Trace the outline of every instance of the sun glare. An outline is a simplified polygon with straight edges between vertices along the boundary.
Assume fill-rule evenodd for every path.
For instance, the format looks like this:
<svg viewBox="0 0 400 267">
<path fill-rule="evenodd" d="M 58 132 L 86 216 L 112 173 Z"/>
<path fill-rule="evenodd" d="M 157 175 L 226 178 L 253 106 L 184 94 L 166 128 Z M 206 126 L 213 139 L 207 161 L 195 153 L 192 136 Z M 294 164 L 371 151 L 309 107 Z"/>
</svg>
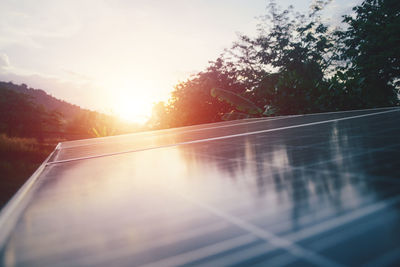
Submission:
<svg viewBox="0 0 400 267">
<path fill-rule="evenodd" d="M 122 96 L 115 105 L 115 112 L 118 117 L 127 122 L 143 124 L 148 120 L 151 115 L 152 106 L 152 102 L 151 102 L 146 99 L 137 98 L 137 97 Z"/>
</svg>

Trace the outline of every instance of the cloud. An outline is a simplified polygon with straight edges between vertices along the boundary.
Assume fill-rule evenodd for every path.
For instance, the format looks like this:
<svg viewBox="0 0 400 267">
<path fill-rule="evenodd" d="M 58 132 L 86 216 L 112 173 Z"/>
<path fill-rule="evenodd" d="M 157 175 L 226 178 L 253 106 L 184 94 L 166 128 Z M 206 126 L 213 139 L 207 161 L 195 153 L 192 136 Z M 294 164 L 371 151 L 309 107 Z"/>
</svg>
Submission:
<svg viewBox="0 0 400 267">
<path fill-rule="evenodd" d="M 7 55 L 8 54 L 2 53 L 0 53 L 0 72 L 7 71 L 5 70 L 9 69 L 10 65 L 9 59 Z"/>
<path fill-rule="evenodd" d="M 51 1 L 47 0 L 31 1 L 19 1 L 5 0 L 1 2 L 0 17 L 0 47 L 4 47 L 17 44 L 22 46 L 41 47 L 41 38 L 67 38 L 78 32 L 81 26 L 80 20 L 75 11 L 78 6 L 76 1 Z"/>
</svg>

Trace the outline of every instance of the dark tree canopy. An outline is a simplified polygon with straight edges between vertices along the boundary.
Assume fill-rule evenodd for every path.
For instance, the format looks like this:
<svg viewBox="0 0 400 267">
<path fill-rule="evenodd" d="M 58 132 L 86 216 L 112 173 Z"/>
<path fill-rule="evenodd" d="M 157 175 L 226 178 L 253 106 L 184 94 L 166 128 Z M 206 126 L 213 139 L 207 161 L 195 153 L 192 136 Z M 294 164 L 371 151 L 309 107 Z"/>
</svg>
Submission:
<svg viewBox="0 0 400 267">
<path fill-rule="evenodd" d="M 177 84 L 167 105 L 159 103 L 155 106 L 154 114 L 162 121 L 153 119 L 151 122 L 153 127 L 158 128 L 174 127 L 204 123 L 216 122 L 221 120 L 221 116 L 232 109 L 230 105 L 219 101 L 210 94 L 212 88 L 226 88 L 231 91 L 240 94 L 245 92 L 245 87 L 238 77 L 238 72 L 231 68 L 231 65 L 225 65 L 222 59 L 218 59 L 214 62 L 210 63 L 210 66 L 203 72 L 201 72 L 186 81 Z"/>
<path fill-rule="evenodd" d="M 274 1 L 270 2 L 267 15 L 262 18 L 256 38 L 241 34 L 237 41 L 204 71 L 177 85 L 168 103 L 160 103 L 156 106 L 151 124 L 159 128 L 172 127 L 219 121 L 223 119 L 241 118 L 260 115 L 243 112 L 246 102 L 239 103 L 235 101 L 245 98 L 264 111 L 263 116 L 307 113 L 398 105 L 399 101 L 398 97 L 400 82 L 400 0 L 365 0 L 361 5 L 354 8 L 354 13 L 344 17 L 345 30 L 335 29 L 324 23 L 320 16 L 320 12 L 330 1 L 315 1 L 308 14 L 300 14 L 295 12 L 292 7 L 284 10 L 280 9 Z M 215 92 L 214 87 L 222 90 Z M 218 92 L 222 95 L 214 95 Z"/>
<path fill-rule="evenodd" d="M 355 16 L 347 15 L 344 19 L 348 26 L 347 30 L 339 33 L 344 45 L 342 51 L 341 58 L 347 62 L 346 73 L 350 86 L 360 94 L 359 98 L 363 106 L 370 107 L 384 106 L 396 104 L 398 100 L 397 96 L 400 84 L 400 1 L 396 0 L 365 0 L 361 5 L 354 8 Z M 356 79 L 356 86 L 352 85 Z"/>
</svg>

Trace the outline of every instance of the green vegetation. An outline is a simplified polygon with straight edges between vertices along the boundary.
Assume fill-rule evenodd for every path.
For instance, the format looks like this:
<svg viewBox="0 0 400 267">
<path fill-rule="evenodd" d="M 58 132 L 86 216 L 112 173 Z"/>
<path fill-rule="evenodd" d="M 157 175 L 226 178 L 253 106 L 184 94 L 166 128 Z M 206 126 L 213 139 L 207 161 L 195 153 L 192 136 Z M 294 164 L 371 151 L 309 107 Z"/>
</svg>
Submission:
<svg viewBox="0 0 400 267">
<path fill-rule="evenodd" d="M 397 94 L 399 93 L 400 79 L 400 2 L 396 0 L 366 0 L 361 5 L 354 8 L 356 16 L 345 16 L 344 21 L 349 27 L 345 30 L 337 33 L 340 38 L 341 44 L 340 57 L 346 64 L 340 73 L 346 87 L 355 89 L 362 107 L 393 105 L 398 104 Z"/>
<path fill-rule="evenodd" d="M 354 13 L 343 17 L 343 29 L 338 28 L 334 29 L 322 21 L 320 13 L 330 1 L 314 1 L 308 14 L 295 13 L 292 7 L 282 11 L 274 1 L 270 1 L 268 14 L 261 19 L 257 37 L 240 35 L 237 41 L 217 59 L 209 64 L 208 68 L 176 86 L 168 102 L 155 105 L 152 118 L 149 123 L 155 128 L 165 128 L 220 121 L 226 119 L 235 119 L 258 116 L 270 116 L 368 108 L 399 105 L 400 71 L 400 0 L 366 0 L 359 6 L 353 8 Z M 257 108 L 249 108 L 253 103 Z M 259 109 L 264 112 L 253 112 Z"/>
</svg>

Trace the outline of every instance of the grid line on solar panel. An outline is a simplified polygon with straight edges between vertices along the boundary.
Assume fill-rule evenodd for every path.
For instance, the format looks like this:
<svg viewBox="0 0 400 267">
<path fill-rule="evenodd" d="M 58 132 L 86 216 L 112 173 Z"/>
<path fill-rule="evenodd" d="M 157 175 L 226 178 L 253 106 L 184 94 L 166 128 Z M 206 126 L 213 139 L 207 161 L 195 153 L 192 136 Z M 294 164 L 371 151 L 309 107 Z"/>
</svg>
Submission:
<svg viewBox="0 0 400 267">
<path fill-rule="evenodd" d="M 226 254 L 222 256 L 218 257 L 214 259 L 206 259 L 202 262 L 192 264 L 195 266 L 234 266 L 240 264 L 242 264 L 247 261 L 256 257 L 259 257 L 274 251 L 277 249 L 270 244 L 266 243 L 263 243 L 247 248 L 242 249 L 233 253 Z M 293 256 L 288 253 L 284 255 Z"/>
<path fill-rule="evenodd" d="M 187 126 L 169 129 L 164 129 L 148 132 L 141 132 L 130 134 L 126 134 L 115 136 L 101 137 L 93 139 L 86 139 L 64 142 L 60 143 L 60 148 L 67 148 L 77 146 L 86 146 L 88 142 L 92 142 L 97 143 L 103 140 L 117 139 L 123 137 L 133 137 L 142 135 L 153 134 L 166 134 L 170 133 L 175 135 L 177 131 L 191 132 L 192 131 L 198 131 L 228 127 L 239 125 L 256 123 L 274 120 L 305 116 L 325 115 L 334 114 L 342 114 L 360 112 L 365 112 L 381 110 L 393 109 L 395 107 L 383 107 L 381 108 L 361 109 L 342 111 L 338 111 L 317 113 L 294 115 L 290 115 L 273 117 L 253 118 L 232 121 L 211 123 Z"/>
<path fill-rule="evenodd" d="M 139 138 L 134 138 L 130 136 L 108 137 L 105 142 L 98 142 L 96 145 L 97 139 L 90 139 L 85 142 L 92 142 L 89 144 L 80 146 L 76 148 L 66 148 L 59 150 L 56 156 L 61 160 L 84 157 L 85 156 L 93 156 L 118 152 L 123 152 L 129 150 L 136 150 L 154 148 L 160 147 L 166 145 L 171 145 L 184 142 L 214 137 L 232 135 L 239 133 L 278 128 L 290 125 L 303 124 L 307 122 L 312 122 L 319 121 L 324 118 L 327 119 L 341 118 L 347 114 L 335 113 L 333 114 L 318 114 L 318 116 L 307 115 L 294 117 L 286 117 L 285 120 L 277 120 L 273 121 L 265 119 L 266 120 L 260 120 L 258 124 L 242 127 L 236 126 L 227 128 L 223 131 L 219 130 L 208 130 L 205 128 L 203 133 L 188 133 L 184 131 L 184 128 L 177 132 L 171 132 L 171 134 L 167 134 L 160 135 L 149 133 L 144 133 L 144 135 Z M 371 111 L 357 111 L 350 114 L 367 114 Z"/>
<path fill-rule="evenodd" d="M 140 139 L 141 135 L 146 138 L 148 134 L 152 136 L 157 135 L 172 135 L 183 132 L 187 133 L 199 131 L 212 130 L 230 127 L 242 126 L 244 125 L 257 124 L 262 122 L 279 120 L 296 117 L 302 116 L 304 115 L 292 115 L 288 116 L 270 117 L 262 118 L 258 118 L 238 120 L 223 122 L 219 122 L 207 124 L 203 124 L 169 129 L 158 130 L 147 132 L 141 132 L 130 134 L 125 134 L 114 136 L 101 137 L 97 138 L 86 139 L 74 141 L 69 141 L 60 143 L 60 149 L 74 148 L 78 147 L 91 145 L 91 141 L 95 145 L 103 143 L 109 143 L 110 140 L 114 139 L 118 139 L 126 137 L 130 138 L 139 137 Z M 75 143 L 80 142 L 77 144 Z"/>
<path fill-rule="evenodd" d="M 383 202 L 378 204 L 370 205 L 366 207 L 362 210 L 357 211 L 355 214 L 347 214 L 344 216 L 337 217 L 333 220 L 331 221 L 327 221 L 315 228 L 311 227 L 306 229 L 307 230 L 311 230 L 315 231 L 317 227 L 319 229 L 318 233 L 320 233 L 322 228 L 323 230 L 322 232 L 330 230 L 342 225 L 350 222 L 377 211 L 381 209 L 383 209 L 398 202 L 399 201 L 399 197 L 398 197 L 385 202 Z M 304 235 L 300 238 L 296 237 L 292 239 L 295 241 L 300 241 L 303 239 L 309 238 L 317 233 L 313 232 L 311 233 L 313 234 L 309 234 L 310 232 L 306 235 Z"/>
<path fill-rule="evenodd" d="M 140 267 L 154 267 L 175 266 L 179 266 L 187 264 L 201 259 L 206 258 L 219 253 L 241 246 L 247 245 L 257 241 L 258 237 L 251 234 L 246 234 L 241 236 L 226 240 L 195 250 L 190 251 L 186 253 L 177 255 L 172 257 L 168 257 L 157 262 L 152 262 L 148 264 L 142 265 Z"/>
<path fill-rule="evenodd" d="M 159 243 L 160 241 L 161 240 L 156 241 Z"/>
<path fill-rule="evenodd" d="M 322 251 L 329 248 L 333 247 L 356 236 L 359 236 L 365 234 L 370 231 L 372 231 L 376 228 L 385 227 L 385 224 L 390 223 L 396 223 L 398 216 L 393 213 L 385 214 L 387 220 L 383 221 L 381 219 L 382 214 L 376 213 L 367 215 L 368 219 L 359 220 L 355 223 L 349 227 L 340 227 L 343 228 L 334 232 L 330 231 L 325 232 L 323 236 L 319 235 L 316 237 L 314 236 L 311 241 L 307 240 L 303 240 L 302 243 L 309 248 L 315 251 Z"/>
<path fill-rule="evenodd" d="M 73 161 L 90 159 L 94 158 L 112 156 L 121 154 L 137 152 L 146 150 L 176 146 L 182 145 L 199 143 L 220 140 L 232 138 L 236 137 L 253 135 L 270 132 L 292 129 L 297 128 L 328 123 L 342 121 L 383 114 L 388 113 L 396 112 L 400 111 L 400 109 L 392 109 L 390 110 L 377 112 L 352 116 L 341 118 L 337 118 L 328 120 L 318 121 L 307 123 L 288 126 L 256 131 L 240 133 L 236 134 L 200 139 L 169 144 L 164 145 L 160 145 L 152 147 L 135 149 L 122 151 L 111 153 L 100 154 L 96 155 L 73 158 L 62 160 L 58 160 L 46 163 L 48 165 L 69 162 Z"/>
<path fill-rule="evenodd" d="M 280 237 L 266 230 L 237 217 L 230 214 L 222 211 L 214 207 L 198 201 L 187 195 L 182 194 L 172 189 L 171 190 L 184 199 L 190 202 L 231 223 L 247 231 L 251 234 L 260 238 L 266 241 L 276 247 L 286 250 L 293 255 L 304 259 L 314 264 L 321 266 L 341 266 L 341 265 L 330 259 L 324 257 L 311 251 L 299 246 L 290 240 L 285 238 Z M 400 201 L 400 195 L 399 198 Z"/>
<path fill-rule="evenodd" d="M 85 146 L 89 142 L 97 143 L 103 140 L 107 140 L 118 139 L 122 137 L 132 137 L 150 134 L 163 134 L 167 133 L 175 134 L 179 131 L 188 132 L 195 131 L 200 130 L 198 131 L 213 129 L 236 126 L 236 125 L 240 125 L 256 123 L 274 120 L 305 116 L 310 116 L 336 114 L 342 114 L 362 112 L 367 112 L 381 110 L 393 109 L 396 107 L 383 107 L 381 108 L 361 109 L 342 111 L 325 112 L 295 115 L 290 115 L 273 117 L 253 118 L 238 120 L 222 122 L 210 123 L 195 125 L 181 127 L 169 129 L 164 129 L 147 132 L 139 132 L 130 134 L 126 134 L 115 136 L 102 137 L 89 139 L 85 139 L 72 141 L 63 142 L 59 144 L 61 148 L 66 148 L 75 146 Z"/>
<path fill-rule="evenodd" d="M 289 238 L 290 240 L 295 242 L 303 240 L 315 235 L 315 234 L 328 231 L 345 224 L 361 218 L 362 217 L 373 213 L 377 211 L 399 202 L 400 197 L 396 197 L 385 202 L 376 203 L 365 208 L 361 210 L 357 210 L 356 213 L 350 214 L 346 214 L 345 216 L 341 216 L 334 219 L 318 225 L 318 227 L 313 227 L 305 229 L 310 231 L 306 232 L 300 231 L 302 235 L 293 236 L 285 236 L 285 238 Z M 179 263 L 186 263 L 191 261 L 195 261 L 198 257 L 190 258 L 191 252 L 181 257 L 179 256 L 175 256 L 170 259 L 165 259 L 155 264 L 155 266 L 166 266 L 163 264 L 170 263 L 176 263 L 170 265 L 175 265 Z M 266 253 L 276 248 L 273 247 L 262 245 L 262 253 Z M 278 259 L 281 264 L 283 259 L 287 264 L 293 260 L 297 260 L 295 258 L 289 260 L 286 256 L 282 259 Z M 213 250 L 210 248 L 205 248 L 206 251 Z M 252 253 L 257 254 L 258 250 L 251 252 Z M 205 251 L 202 248 L 201 251 Z M 153 266 L 154 263 L 150 264 Z M 219 211 L 216 213 L 220 213 Z"/>
</svg>

